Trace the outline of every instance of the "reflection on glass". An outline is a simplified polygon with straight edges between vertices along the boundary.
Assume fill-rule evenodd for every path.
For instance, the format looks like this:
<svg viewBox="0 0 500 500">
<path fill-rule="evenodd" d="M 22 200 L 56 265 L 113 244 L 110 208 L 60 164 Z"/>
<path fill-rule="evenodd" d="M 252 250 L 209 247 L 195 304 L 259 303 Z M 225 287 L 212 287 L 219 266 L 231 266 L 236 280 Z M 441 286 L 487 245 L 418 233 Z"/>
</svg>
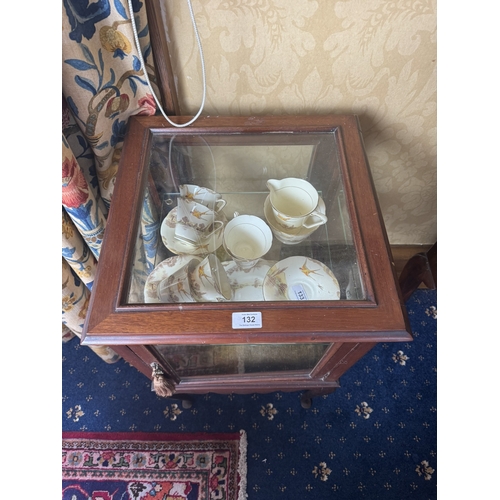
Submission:
<svg viewBox="0 0 500 500">
<path fill-rule="evenodd" d="M 182 378 L 197 376 L 218 375 L 225 375 L 272 372 L 293 371 L 308 372 L 317 364 L 330 344 L 254 344 L 250 345 L 207 345 L 203 346 L 169 345 L 155 346 L 156 351 L 175 371 Z"/>
<path fill-rule="evenodd" d="M 157 261 L 158 252 L 161 242 L 159 233 L 161 220 L 158 208 L 152 200 L 149 189 L 147 189 L 145 193 L 142 205 L 140 224 L 139 235 L 135 249 L 131 273 L 131 281 L 129 295 L 129 302 L 143 302 L 144 288 L 147 278 L 153 270 Z"/>
<path fill-rule="evenodd" d="M 231 301 L 298 300 L 363 300 L 365 295 L 352 236 L 351 223 L 338 156 L 337 133 L 283 134 L 207 134 L 196 136 L 187 134 L 169 135 L 156 131 L 149 151 L 148 182 L 144 195 L 152 216 L 148 226 L 141 225 L 136 239 L 134 264 L 130 276 L 128 303 L 160 302 L 147 297 L 143 288 L 153 288 L 169 275 L 151 276 L 153 269 L 166 260 L 178 255 L 189 255 L 202 259 L 212 252 L 219 259 L 228 275 L 232 288 Z M 327 221 L 310 228 L 305 222 L 286 229 L 273 210 L 268 183 L 270 179 L 282 180 L 288 178 L 304 179 L 313 186 L 319 196 L 315 211 Z M 223 242 L 225 225 L 238 214 L 257 216 L 267 223 L 274 234 L 270 250 L 250 269 L 239 269 L 224 248 Z M 265 287 L 273 266 L 294 256 L 310 260 L 290 259 L 278 286 L 287 288 L 283 297 Z M 184 190 L 183 203 L 179 202 L 184 184 L 196 187 Z M 331 293 L 316 293 L 322 288 L 327 290 L 331 283 Z M 291 267 L 296 265 L 299 270 L 291 274 Z M 196 186 L 204 189 L 197 193 Z"/>
</svg>

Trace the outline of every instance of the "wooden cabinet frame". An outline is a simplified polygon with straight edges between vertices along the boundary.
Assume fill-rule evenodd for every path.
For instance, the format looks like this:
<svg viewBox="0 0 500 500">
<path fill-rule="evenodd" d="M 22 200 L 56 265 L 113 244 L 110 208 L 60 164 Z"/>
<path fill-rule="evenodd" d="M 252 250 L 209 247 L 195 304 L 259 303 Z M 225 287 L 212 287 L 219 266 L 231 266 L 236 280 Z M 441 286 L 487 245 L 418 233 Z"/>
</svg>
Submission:
<svg viewBox="0 0 500 500">
<path fill-rule="evenodd" d="M 365 291 L 365 300 L 234 303 L 136 304 L 127 303 L 128 275 L 144 190 L 150 180 L 147 166 L 149 149 L 154 135 L 173 129 L 162 117 L 131 117 L 118 173 L 96 278 L 82 337 L 82 344 L 118 346 L 138 369 L 147 375 L 147 366 L 156 361 L 177 385 L 179 393 L 272 391 L 277 390 L 308 390 L 309 397 L 331 391 L 338 387 L 339 377 L 378 342 L 399 342 L 412 340 L 409 324 L 363 144 L 357 116 L 351 115 L 322 115 L 317 116 L 221 117 L 203 117 L 189 127 L 174 130 L 178 137 L 208 134 L 212 137 L 228 135 L 257 138 L 262 134 L 282 133 L 293 139 L 293 135 L 327 131 L 338 136 L 340 168 L 352 227 L 353 240 Z M 196 378 L 184 381 L 178 378 L 170 367 L 156 356 L 154 345 L 253 344 L 312 343 L 332 343 L 316 367 L 309 373 L 285 373 Z M 259 330 L 232 330 L 231 313 L 243 310 L 262 312 L 263 324 Z M 185 122 L 186 117 L 178 117 L 179 124 Z"/>
</svg>

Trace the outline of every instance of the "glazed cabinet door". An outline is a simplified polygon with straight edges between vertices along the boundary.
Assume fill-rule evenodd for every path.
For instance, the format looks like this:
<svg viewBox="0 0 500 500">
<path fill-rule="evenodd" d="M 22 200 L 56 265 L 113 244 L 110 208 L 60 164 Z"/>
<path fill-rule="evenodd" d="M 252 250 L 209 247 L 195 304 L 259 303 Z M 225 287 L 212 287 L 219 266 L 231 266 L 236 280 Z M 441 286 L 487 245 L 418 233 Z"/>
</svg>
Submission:
<svg viewBox="0 0 500 500">
<path fill-rule="evenodd" d="M 158 395 L 183 399 L 185 394 L 197 394 L 209 392 L 222 393 L 243 393 L 281 391 L 304 391 L 303 405 L 314 396 L 333 392 L 339 385 L 339 377 L 372 348 L 376 343 L 365 343 L 336 342 L 338 343 L 278 344 L 193 345 L 130 346 L 145 365 L 149 365 L 152 379 L 157 382 L 163 380 L 165 387 L 157 383 L 154 387 Z"/>
</svg>

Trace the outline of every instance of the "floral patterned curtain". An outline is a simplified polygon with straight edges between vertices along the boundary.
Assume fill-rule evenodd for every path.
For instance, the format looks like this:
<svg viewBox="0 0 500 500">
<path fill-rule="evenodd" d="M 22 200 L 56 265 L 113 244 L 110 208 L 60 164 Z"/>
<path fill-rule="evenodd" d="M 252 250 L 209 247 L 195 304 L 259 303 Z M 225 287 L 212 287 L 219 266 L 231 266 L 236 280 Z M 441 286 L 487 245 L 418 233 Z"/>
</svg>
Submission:
<svg viewBox="0 0 500 500">
<path fill-rule="evenodd" d="M 82 332 L 98 261 L 128 119 L 132 114 L 153 115 L 157 108 L 148 86 L 136 50 L 127 0 L 62 0 L 62 88 L 63 92 L 62 107 L 62 337 L 65 341 Z M 150 81 L 155 82 L 155 76 L 144 1 L 132 0 L 134 16 L 143 56 Z M 158 222 L 147 199 L 144 208 L 145 241 L 154 248 Z M 114 363 L 120 358 L 110 347 L 91 347 L 105 362 Z M 146 271 L 151 265 L 147 258 L 141 259 Z M 145 248 L 145 256 L 152 252 Z"/>
</svg>

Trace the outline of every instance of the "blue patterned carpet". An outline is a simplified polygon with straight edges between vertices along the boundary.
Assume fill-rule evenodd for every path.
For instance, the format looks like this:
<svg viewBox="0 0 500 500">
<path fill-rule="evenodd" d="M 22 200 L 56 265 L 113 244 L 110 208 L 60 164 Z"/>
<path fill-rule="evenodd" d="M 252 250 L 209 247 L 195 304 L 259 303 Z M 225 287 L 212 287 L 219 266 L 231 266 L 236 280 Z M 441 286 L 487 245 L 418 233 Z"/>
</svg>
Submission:
<svg viewBox="0 0 500 500">
<path fill-rule="evenodd" d="M 310 410 L 300 407 L 299 393 L 276 393 L 247 395 L 198 395 L 191 409 L 184 409 L 173 400 L 160 399 L 150 388 L 150 381 L 123 360 L 109 366 L 76 338 L 63 345 L 62 419 L 64 431 L 225 432 L 245 429 L 248 437 L 248 465 L 247 490 L 249 499 L 333 499 L 350 500 L 359 498 L 392 500 L 413 499 L 424 500 L 437 498 L 436 476 L 437 448 L 437 375 L 436 371 L 437 315 L 436 291 L 418 289 L 408 302 L 407 307 L 414 336 L 414 342 L 397 344 L 379 344 L 341 378 L 341 387 L 333 394 L 315 399 Z"/>
</svg>

